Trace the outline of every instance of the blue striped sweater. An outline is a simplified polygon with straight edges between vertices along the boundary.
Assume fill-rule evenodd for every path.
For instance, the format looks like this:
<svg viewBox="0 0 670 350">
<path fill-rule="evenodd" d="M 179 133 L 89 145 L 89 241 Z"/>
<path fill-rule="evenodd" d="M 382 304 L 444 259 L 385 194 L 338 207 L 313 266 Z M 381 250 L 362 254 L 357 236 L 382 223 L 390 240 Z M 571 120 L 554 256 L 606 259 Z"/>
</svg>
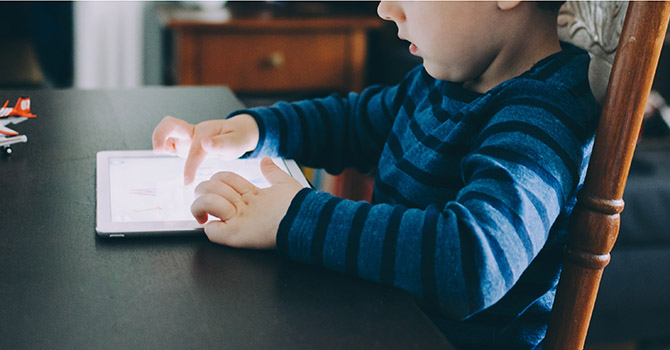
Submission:
<svg viewBox="0 0 670 350">
<path fill-rule="evenodd" d="M 425 311 L 456 346 L 466 348 L 532 348 L 542 343 L 559 275 L 567 222 L 589 160 L 599 109 L 587 81 L 589 54 L 564 42 L 562 51 L 537 62 L 530 70 L 482 94 L 466 90 L 459 84 L 434 79 L 420 66 L 411 71 L 398 86 L 373 86 L 360 93 L 290 103 L 280 102 L 271 107 L 236 111 L 253 115 L 260 127 L 260 141 L 250 156 L 273 155 L 296 159 L 305 165 L 337 173 L 350 166 L 375 175 L 372 203 L 347 200 L 311 189 L 303 189 L 295 196 L 277 232 L 277 250 L 297 261 L 315 264 L 400 288 L 416 296 Z"/>
</svg>

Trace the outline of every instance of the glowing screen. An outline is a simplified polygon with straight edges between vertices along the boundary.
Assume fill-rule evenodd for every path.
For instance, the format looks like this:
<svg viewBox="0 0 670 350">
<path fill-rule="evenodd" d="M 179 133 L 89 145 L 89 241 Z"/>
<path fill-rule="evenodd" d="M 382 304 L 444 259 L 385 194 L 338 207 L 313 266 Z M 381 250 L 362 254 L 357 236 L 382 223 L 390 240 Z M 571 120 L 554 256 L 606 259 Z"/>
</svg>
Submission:
<svg viewBox="0 0 670 350">
<path fill-rule="evenodd" d="M 240 159 L 229 161 L 216 158 L 207 158 L 197 171 L 196 178 L 192 185 L 183 186 L 183 172 L 185 159 L 177 157 L 161 156 L 153 157 L 115 157 L 109 158 L 111 215 L 112 222 L 165 221 L 194 221 L 189 208 L 194 200 L 194 189 L 201 182 L 209 179 L 216 173 L 222 171 L 231 171 L 240 175 L 258 187 L 269 187 L 260 170 L 260 159 Z M 281 159 L 273 159 L 276 164 L 285 171 L 287 171 L 285 164 Z"/>
</svg>

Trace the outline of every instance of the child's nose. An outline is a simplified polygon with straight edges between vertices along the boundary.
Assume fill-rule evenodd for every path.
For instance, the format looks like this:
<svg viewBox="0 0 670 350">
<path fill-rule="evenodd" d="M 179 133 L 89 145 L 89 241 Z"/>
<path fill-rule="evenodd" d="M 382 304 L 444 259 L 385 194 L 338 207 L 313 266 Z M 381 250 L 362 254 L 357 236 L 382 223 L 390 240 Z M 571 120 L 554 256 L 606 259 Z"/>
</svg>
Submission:
<svg viewBox="0 0 670 350">
<path fill-rule="evenodd" d="M 389 20 L 397 22 L 405 21 L 405 16 L 401 6 L 401 2 L 397 1 L 380 1 L 377 10 L 378 16 L 385 20 Z"/>
</svg>

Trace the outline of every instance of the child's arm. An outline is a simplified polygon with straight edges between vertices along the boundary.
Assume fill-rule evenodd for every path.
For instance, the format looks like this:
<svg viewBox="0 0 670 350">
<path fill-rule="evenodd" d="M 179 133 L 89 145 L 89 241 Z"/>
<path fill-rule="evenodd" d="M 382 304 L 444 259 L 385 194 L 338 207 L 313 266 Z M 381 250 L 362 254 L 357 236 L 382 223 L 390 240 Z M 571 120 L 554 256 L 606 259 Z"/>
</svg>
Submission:
<svg viewBox="0 0 670 350">
<path fill-rule="evenodd" d="M 229 119 L 207 121 L 194 125 L 173 117 L 167 116 L 157 125 L 153 132 L 152 139 L 154 152 L 178 155 L 187 158 L 184 173 L 184 183 L 189 184 L 193 181 L 197 170 L 207 154 L 213 154 L 228 159 L 237 158 L 250 151 L 254 150 L 258 142 L 259 135 L 258 126 L 252 117 L 248 115 L 241 114 Z"/>
<path fill-rule="evenodd" d="M 199 196 L 192 206 L 192 212 L 199 222 L 206 222 L 208 213 L 222 219 L 207 223 L 205 230 L 211 241 L 237 247 L 270 249 L 274 247 L 297 261 L 322 265 L 338 271 L 350 273 L 366 279 L 398 287 L 421 297 L 430 304 L 457 318 L 465 318 L 496 303 L 518 280 L 533 260 L 542 259 L 538 256 L 564 203 L 578 182 L 578 175 L 566 168 L 560 156 L 541 143 L 532 146 L 546 162 L 538 164 L 526 155 L 528 143 L 512 139 L 486 140 L 463 162 L 466 184 L 457 199 L 442 206 L 430 205 L 424 209 L 413 209 L 400 205 L 372 204 L 341 199 L 326 193 L 304 188 L 266 158 L 261 163 L 263 174 L 273 186 L 265 189 L 259 189 L 232 173 L 219 174 L 195 190 Z M 536 285 L 531 278 L 531 284 L 524 286 L 528 298 L 536 298 L 552 286 Z M 552 274 L 559 265 L 553 260 L 541 274 Z M 583 154 L 578 153 L 570 162 L 581 163 Z M 555 249 L 544 252 L 545 256 L 558 253 Z"/>
<path fill-rule="evenodd" d="M 415 79 L 407 79 L 400 84 L 392 87 L 374 86 L 368 88 L 359 94 L 351 93 L 344 97 L 334 95 L 324 98 L 289 103 L 281 102 L 269 107 L 248 109 L 236 112 L 252 115 L 257 121 L 260 132 L 259 145 L 250 157 L 265 155 L 296 159 L 300 164 L 317 168 L 323 168 L 332 173 L 340 173 L 343 169 L 354 167 L 363 172 L 367 172 L 375 168 L 387 137 L 390 133 L 397 110 L 402 107 L 398 103 L 411 82 L 416 83 Z"/>
<path fill-rule="evenodd" d="M 231 159 L 252 151 L 251 157 L 269 155 L 295 159 L 308 166 L 325 168 L 331 172 L 341 172 L 344 168 L 353 166 L 364 172 L 374 168 L 393 121 L 393 116 L 398 109 L 397 96 L 402 95 L 408 83 L 404 82 L 397 86 L 391 87 L 374 86 L 359 94 L 350 94 L 345 99 L 334 95 L 327 98 L 290 103 L 281 102 L 271 107 L 237 111 L 224 120 L 213 120 L 194 125 L 173 117 L 165 117 L 156 127 L 152 135 L 153 147 L 156 152 L 180 155 L 187 158 L 184 174 L 185 185 L 191 183 L 195 173 L 207 153 L 211 153 Z"/>
<path fill-rule="evenodd" d="M 397 287 L 417 295 L 454 318 L 466 318 L 497 303 L 516 286 L 516 295 L 510 301 L 529 306 L 539 297 L 551 289 L 559 271 L 564 225 L 589 154 L 592 137 L 589 127 L 573 126 L 553 114 L 534 105 L 511 105 L 496 112 L 475 146 L 461 162 L 461 177 L 464 185 L 455 200 L 414 208 L 403 205 L 371 204 L 340 199 L 326 193 L 308 190 L 298 192 L 280 225 L 277 235 L 277 250 L 295 260 L 319 265 Z M 568 115 L 582 116 L 590 111 L 580 111 L 577 105 Z M 388 188 L 396 193 L 396 203 L 401 199 L 400 188 Z M 571 101 L 567 92 L 555 101 Z M 380 175 L 392 170 L 380 163 Z M 421 192 L 426 196 L 432 195 L 430 186 Z M 423 178 L 407 179 L 400 187 Z M 376 186 L 383 187 L 384 176 Z M 551 229 L 558 229 L 550 236 Z"/>
</svg>

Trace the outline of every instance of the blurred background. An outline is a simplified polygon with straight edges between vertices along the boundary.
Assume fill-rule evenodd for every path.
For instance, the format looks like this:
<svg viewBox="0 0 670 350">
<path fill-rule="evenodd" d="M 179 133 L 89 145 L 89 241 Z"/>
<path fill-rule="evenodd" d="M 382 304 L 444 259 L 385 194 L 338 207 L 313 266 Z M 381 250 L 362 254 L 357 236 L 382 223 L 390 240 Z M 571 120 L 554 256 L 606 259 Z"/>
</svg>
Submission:
<svg viewBox="0 0 670 350">
<path fill-rule="evenodd" d="M 4 15 L 0 25 L 0 41 L 3 53 L 0 57 L 0 88 L 129 88 L 147 85 L 229 85 L 244 100 L 253 105 L 267 103 L 280 99 L 291 99 L 321 95 L 335 91 L 359 90 L 363 86 L 376 83 L 391 84 L 398 82 L 408 70 L 421 62 L 408 53 L 407 44 L 398 39 L 395 26 L 378 18 L 376 14 L 376 2 L 289 2 L 277 1 L 255 2 L 194 1 L 174 2 L 133 1 L 18 2 L 2 1 L 0 11 Z M 304 77 L 306 71 L 314 77 L 329 72 L 327 76 L 350 75 L 335 83 L 326 83 L 327 78 Z M 347 62 L 343 67 L 338 61 Z"/>
<path fill-rule="evenodd" d="M 396 84 L 413 67 L 422 62 L 408 53 L 408 44 L 398 39 L 395 25 L 377 18 L 375 2 L 302 2 L 280 1 L 246 2 L 168 2 L 134 1 L 20 2 L 0 1 L 0 8 L 0 89 L 120 89 L 162 85 L 226 85 L 248 106 L 268 105 L 278 100 L 292 100 L 360 90 L 369 84 Z M 667 296 L 670 280 L 667 268 L 670 264 L 670 217 L 665 210 L 670 202 L 669 161 L 670 110 L 665 102 L 670 93 L 670 49 L 666 48 L 661 57 L 642 135 L 631 170 L 625 196 L 626 208 L 622 215 L 622 226 L 611 264 L 605 271 L 587 342 L 587 349 L 670 349 L 670 300 Z M 367 191 L 357 183 L 345 183 L 339 193 Z M 322 183 L 315 186 L 328 190 L 328 184 Z"/>
</svg>

